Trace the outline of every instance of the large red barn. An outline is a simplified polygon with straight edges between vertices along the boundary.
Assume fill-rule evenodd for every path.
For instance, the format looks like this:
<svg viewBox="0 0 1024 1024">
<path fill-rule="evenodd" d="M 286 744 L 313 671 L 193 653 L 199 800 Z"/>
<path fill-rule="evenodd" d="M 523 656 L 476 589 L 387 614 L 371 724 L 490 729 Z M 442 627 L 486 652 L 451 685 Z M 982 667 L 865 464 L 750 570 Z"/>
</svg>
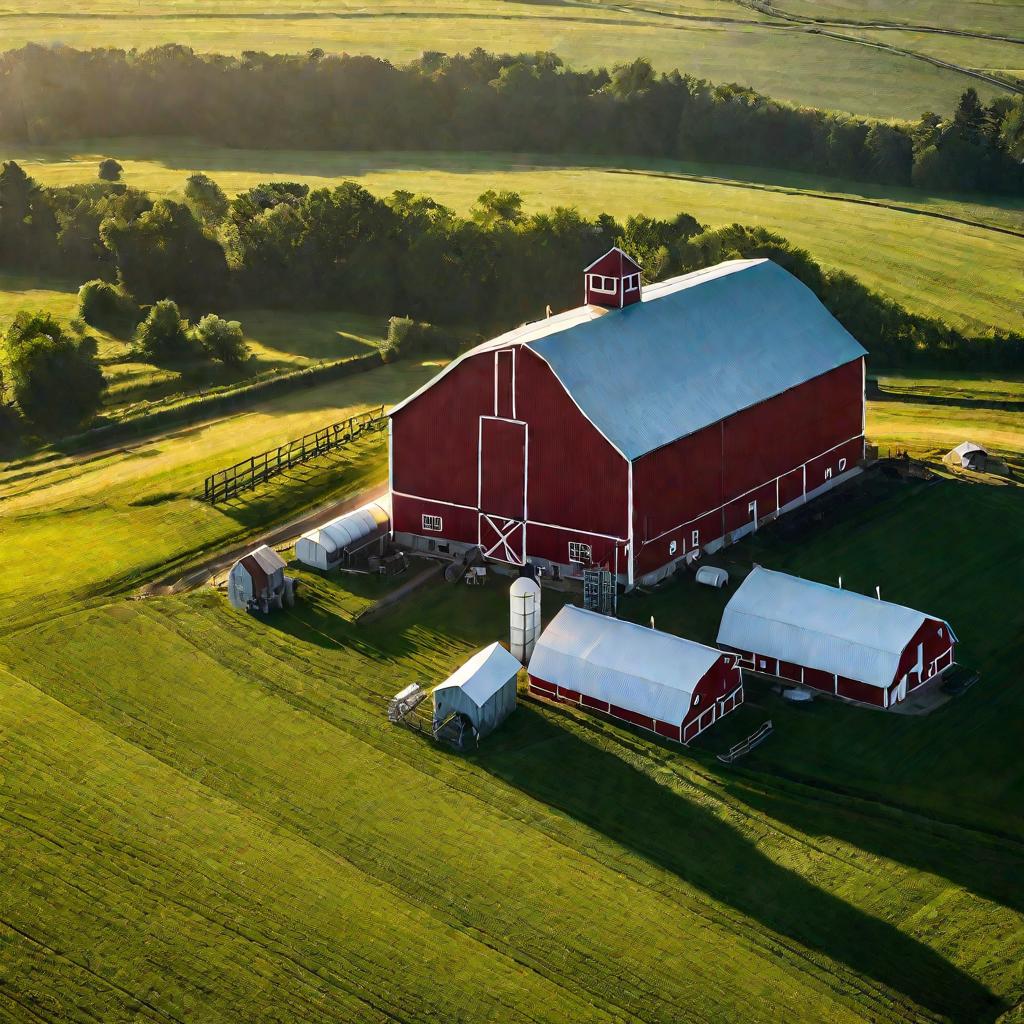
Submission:
<svg viewBox="0 0 1024 1024">
<path fill-rule="evenodd" d="M 678 562 L 736 539 L 776 514 L 791 510 L 859 471 L 864 442 L 864 350 L 799 280 L 769 260 L 732 261 L 643 288 L 634 301 L 635 263 L 616 249 L 586 270 L 586 305 L 513 330 L 462 355 L 390 413 L 390 483 L 396 540 L 416 548 L 456 554 L 477 545 L 488 560 L 515 566 L 531 561 L 574 576 L 590 565 L 605 565 L 626 585 L 663 576 Z"/>
</svg>

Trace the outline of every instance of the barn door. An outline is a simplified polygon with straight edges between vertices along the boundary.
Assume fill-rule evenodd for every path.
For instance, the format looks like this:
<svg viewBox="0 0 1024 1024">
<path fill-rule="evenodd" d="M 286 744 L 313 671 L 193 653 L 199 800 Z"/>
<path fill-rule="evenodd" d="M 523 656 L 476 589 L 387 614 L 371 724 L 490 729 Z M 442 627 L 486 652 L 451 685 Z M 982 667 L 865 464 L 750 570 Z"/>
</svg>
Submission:
<svg viewBox="0 0 1024 1024">
<path fill-rule="evenodd" d="M 521 566 L 525 561 L 527 426 L 524 422 L 496 417 L 481 417 L 479 439 L 478 518 L 480 547 L 486 557 Z"/>
</svg>

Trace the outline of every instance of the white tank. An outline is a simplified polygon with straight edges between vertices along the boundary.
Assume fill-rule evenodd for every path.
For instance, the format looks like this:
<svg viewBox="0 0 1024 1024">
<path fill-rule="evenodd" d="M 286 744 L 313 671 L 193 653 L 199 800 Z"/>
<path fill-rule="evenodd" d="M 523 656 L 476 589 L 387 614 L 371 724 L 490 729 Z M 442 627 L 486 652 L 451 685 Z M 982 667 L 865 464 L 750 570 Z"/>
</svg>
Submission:
<svg viewBox="0 0 1024 1024">
<path fill-rule="evenodd" d="M 541 630 L 541 588 L 535 581 L 527 577 L 519 577 L 510 588 L 510 652 L 523 664 L 528 663 Z"/>
</svg>

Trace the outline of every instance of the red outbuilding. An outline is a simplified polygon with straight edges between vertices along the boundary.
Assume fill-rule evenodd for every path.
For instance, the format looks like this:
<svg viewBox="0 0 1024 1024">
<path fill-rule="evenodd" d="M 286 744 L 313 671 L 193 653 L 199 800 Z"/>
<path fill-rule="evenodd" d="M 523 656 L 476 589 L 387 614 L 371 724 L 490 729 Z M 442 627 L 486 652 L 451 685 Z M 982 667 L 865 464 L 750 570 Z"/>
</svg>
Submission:
<svg viewBox="0 0 1024 1024">
<path fill-rule="evenodd" d="M 743 667 L 868 705 L 889 708 L 905 700 L 906 696 L 954 664 L 956 637 L 947 621 L 900 605 L 756 566 L 737 590 L 726 607 L 718 635 L 719 646 L 740 656 Z"/>
<path fill-rule="evenodd" d="M 597 711 L 678 742 L 688 743 L 743 702 L 742 674 L 736 657 L 684 638 L 573 606 L 564 606 L 537 640 L 528 668 L 532 694 Z"/>
<path fill-rule="evenodd" d="M 477 545 L 489 561 L 516 566 L 531 561 L 563 574 L 580 575 L 587 566 L 606 566 L 626 586 L 663 577 L 679 560 L 715 550 L 858 473 L 864 446 L 864 350 L 802 283 L 769 260 L 732 261 L 632 292 L 640 269 L 624 253 L 615 249 L 585 271 L 586 305 L 513 330 L 462 355 L 390 413 L 390 479 L 395 537 L 406 546 L 456 555 Z"/>
</svg>

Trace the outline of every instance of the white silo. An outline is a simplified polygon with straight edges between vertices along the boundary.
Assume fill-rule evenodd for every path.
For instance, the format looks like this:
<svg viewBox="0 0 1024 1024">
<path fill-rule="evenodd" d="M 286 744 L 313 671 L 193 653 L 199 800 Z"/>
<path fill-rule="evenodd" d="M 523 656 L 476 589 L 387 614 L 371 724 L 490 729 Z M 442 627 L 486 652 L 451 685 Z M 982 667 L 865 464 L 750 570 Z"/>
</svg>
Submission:
<svg viewBox="0 0 1024 1024">
<path fill-rule="evenodd" d="M 541 589 L 537 582 L 527 577 L 519 577 L 510 588 L 510 651 L 523 665 L 530 660 L 537 639 L 541 631 Z"/>
</svg>

